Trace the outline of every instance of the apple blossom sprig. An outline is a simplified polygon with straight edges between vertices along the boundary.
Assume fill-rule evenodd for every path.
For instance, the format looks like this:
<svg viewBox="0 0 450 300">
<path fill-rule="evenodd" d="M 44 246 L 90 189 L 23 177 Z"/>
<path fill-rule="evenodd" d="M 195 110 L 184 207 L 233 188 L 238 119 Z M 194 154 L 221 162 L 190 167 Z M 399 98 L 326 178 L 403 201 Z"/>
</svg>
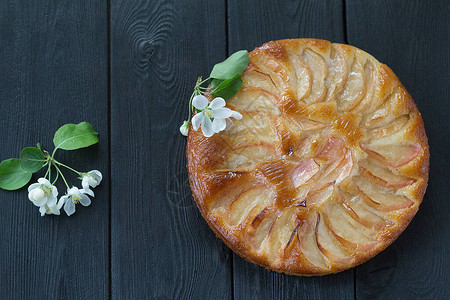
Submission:
<svg viewBox="0 0 450 300">
<path fill-rule="evenodd" d="M 36 173 L 47 166 L 47 168 L 44 176 L 38 179 L 37 183 L 31 184 L 28 188 L 28 198 L 35 206 L 39 207 L 39 211 L 42 216 L 49 214 L 60 215 L 60 210 L 63 206 L 67 215 L 72 215 L 75 211 L 75 205 L 80 203 L 84 206 L 90 205 L 91 201 L 88 196 L 94 197 L 94 193 L 91 188 L 97 187 L 100 183 L 102 179 L 102 175 L 100 171 L 94 170 L 87 172 L 80 172 L 71 167 L 56 160 L 55 155 L 59 149 L 64 150 L 75 150 L 93 145 L 98 143 L 98 133 L 94 131 L 92 125 L 86 122 L 82 122 L 78 124 L 68 124 L 64 125 L 57 130 L 54 136 L 53 141 L 55 148 L 51 154 L 42 148 L 38 142 L 37 147 L 27 147 L 22 150 L 20 155 L 20 159 L 14 158 L 5 160 L 0 163 L 0 188 L 7 190 L 17 190 L 28 184 L 31 179 L 33 173 Z M 81 180 L 82 188 L 70 187 L 62 171 L 62 167 L 77 174 Z M 58 190 L 54 184 L 61 178 L 67 189 L 67 193 L 58 200 Z M 52 179 L 52 168 L 56 174 Z"/>
<path fill-rule="evenodd" d="M 201 76 L 198 78 L 192 94 L 189 101 L 189 112 L 188 119 L 184 121 L 180 127 L 180 131 L 182 135 L 187 136 L 192 118 L 193 129 L 196 131 L 201 127 L 205 137 L 209 137 L 227 128 L 232 125 L 231 117 L 239 120 L 242 116 L 241 114 L 225 107 L 226 103 L 225 101 L 231 98 L 242 88 L 243 82 L 241 78 L 242 72 L 247 68 L 249 61 L 248 51 L 242 50 L 233 54 L 224 61 L 215 65 L 208 78 L 203 80 Z M 211 102 L 208 101 L 207 94 L 213 98 Z M 208 84 L 207 88 L 202 85 Z M 197 113 L 192 117 L 194 112 Z"/>
</svg>

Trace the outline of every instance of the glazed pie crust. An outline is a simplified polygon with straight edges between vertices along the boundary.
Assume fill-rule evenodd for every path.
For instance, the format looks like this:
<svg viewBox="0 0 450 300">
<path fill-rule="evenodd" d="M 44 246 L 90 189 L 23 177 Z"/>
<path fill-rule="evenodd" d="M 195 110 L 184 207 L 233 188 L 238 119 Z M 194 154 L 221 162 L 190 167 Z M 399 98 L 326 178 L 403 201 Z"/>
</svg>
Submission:
<svg viewBox="0 0 450 300">
<path fill-rule="evenodd" d="M 403 231 L 417 212 L 427 187 L 429 162 L 429 149 L 422 118 L 413 100 L 391 69 L 363 51 L 351 46 L 313 39 L 294 39 L 269 42 L 251 51 L 249 66 L 242 75 L 244 86 L 233 98 L 227 101 L 227 106 L 242 113 L 244 117 L 227 130 L 208 138 L 190 128 L 186 148 L 189 179 L 194 199 L 202 215 L 214 232 L 235 252 L 247 260 L 271 270 L 296 275 L 323 275 L 342 271 L 367 261 L 390 245 Z"/>
</svg>

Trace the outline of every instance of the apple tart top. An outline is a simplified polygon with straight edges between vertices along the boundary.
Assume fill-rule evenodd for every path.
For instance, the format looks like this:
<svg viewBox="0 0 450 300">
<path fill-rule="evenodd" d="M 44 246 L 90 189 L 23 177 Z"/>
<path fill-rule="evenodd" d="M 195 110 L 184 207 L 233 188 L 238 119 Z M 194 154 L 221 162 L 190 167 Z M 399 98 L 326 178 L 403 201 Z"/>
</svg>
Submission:
<svg viewBox="0 0 450 300">
<path fill-rule="evenodd" d="M 411 97 L 392 71 L 365 52 L 354 47 L 316 39 L 296 39 L 269 42 L 251 52 L 249 65 L 242 75 L 243 87 L 226 105 L 244 116 L 229 129 L 207 138 L 199 131 L 189 130 L 187 146 L 187 161 L 190 183 L 194 198 L 203 216 L 215 233 L 233 250 L 246 259 L 275 271 L 298 275 L 320 275 L 342 271 L 368 260 L 391 244 L 406 227 L 417 211 L 427 187 L 429 162 L 429 149 L 421 115 Z"/>
</svg>

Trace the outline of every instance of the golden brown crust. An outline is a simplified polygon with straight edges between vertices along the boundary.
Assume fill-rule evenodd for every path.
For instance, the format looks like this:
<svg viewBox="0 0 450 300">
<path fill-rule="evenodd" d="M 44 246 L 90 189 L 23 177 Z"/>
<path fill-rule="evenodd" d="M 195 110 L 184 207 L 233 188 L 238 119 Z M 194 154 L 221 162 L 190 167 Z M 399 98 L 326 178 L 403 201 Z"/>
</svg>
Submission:
<svg viewBox="0 0 450 300">
<path fill-rule="evenodd" d="M 240 92 L 227 102 L 227 106 L 242 113 L 243 119 L 235 122 L 232 128 L 208 138 L 190 128 L 186 150 L 189 179 L 194 199 L 201 213 L 213 231 L 234 251 L 247 260 L 271 270 L 294 275 L 312 276 L 339 272 L 363 263 L 389 246 L 405 229 L 418 210 L 427 186 L 430 154 L 422 118 L 413 100 L 391 69 L 363 51 L 354 47 L 312 39 L 270 41 L 251 52 L 249 66 L 242 76 L 244 85 Z"/>
</svg>

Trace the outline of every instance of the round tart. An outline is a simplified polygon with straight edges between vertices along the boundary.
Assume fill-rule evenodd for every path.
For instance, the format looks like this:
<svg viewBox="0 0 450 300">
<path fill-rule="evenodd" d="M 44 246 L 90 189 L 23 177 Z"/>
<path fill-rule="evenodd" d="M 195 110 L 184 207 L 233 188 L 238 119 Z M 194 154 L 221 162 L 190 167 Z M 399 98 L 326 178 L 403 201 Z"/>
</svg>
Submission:
<svg viewBox="0 0 450 300">
<path fill-rule="evenodd" d="M 295 39 L 269 42 L 251 52 L 249 65 L 242 75 L 243 87 L 234 97 L 227 101 L 227 107 L 240 112 L 244 117 L 227 130 L 206 139 L 200 131 L 189 130 L 187 145 L 187 165 L 192 192 L 199 209 L 212 230 L 235 252 L 249 261 L 275 271 L 298 275 L 322 275 L 346 270 L 370 259 L 391 244 L 407 226 L 417 211 L 427 187 L 429 163 L 429 149 L 422 118 L 413 100 L 391 69 L 363 51 L 351 46 L 312 39 Z"/>
</svg>

